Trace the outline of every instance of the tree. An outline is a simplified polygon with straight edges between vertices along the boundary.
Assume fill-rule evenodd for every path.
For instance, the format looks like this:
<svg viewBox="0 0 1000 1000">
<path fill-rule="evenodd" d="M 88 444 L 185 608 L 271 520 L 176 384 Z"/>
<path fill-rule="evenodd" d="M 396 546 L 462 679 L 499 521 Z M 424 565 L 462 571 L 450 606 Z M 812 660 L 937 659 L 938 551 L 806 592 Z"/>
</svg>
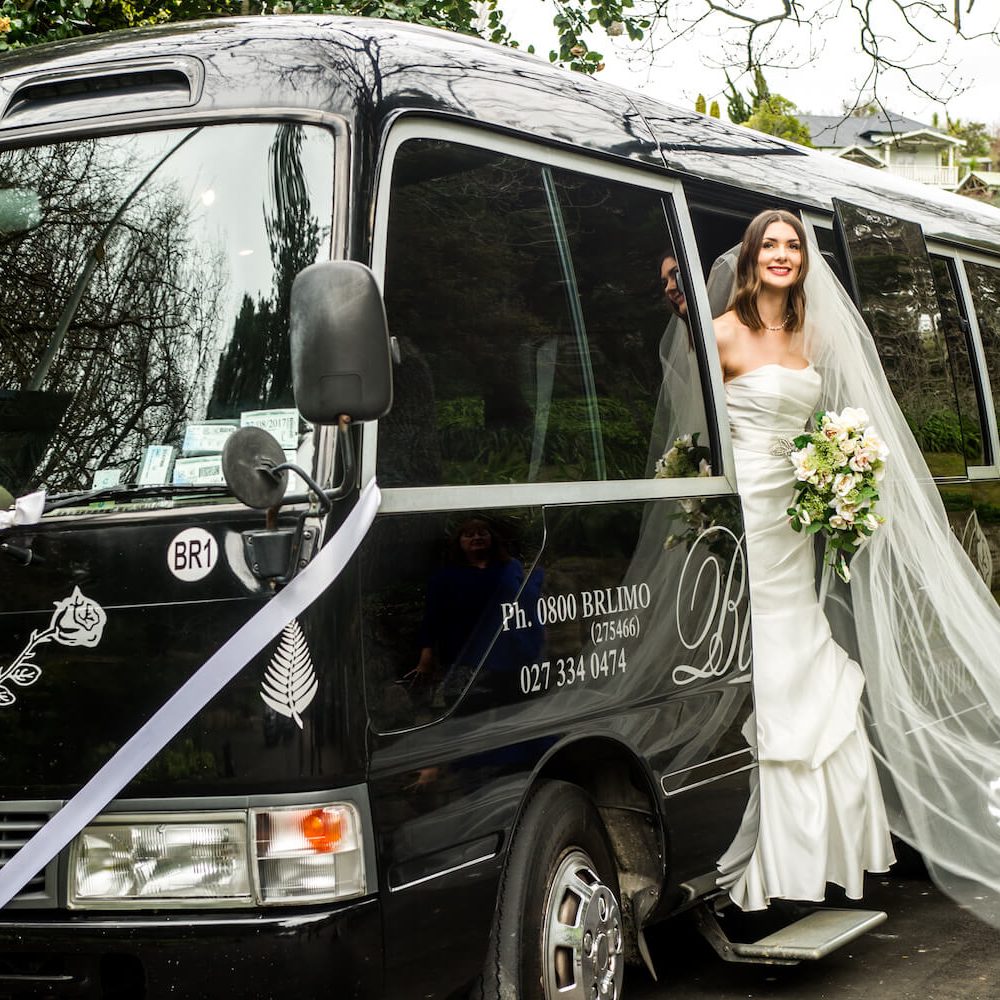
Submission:
<svg viewBox="0 0 1000 1000">
<path fill-rule="evenodd" d="M 749 118 L 753 110 L 748 104 L 743 94 L 737 88 L 726 71 L 725 76 L 727 83 L 726 91 L 727 99 L 727 112 L 731 121 L 736 124 L 744 124 Z"/>
<path fill-rule="evenodd" d="M 102 31 L 209 17 L 272 13 L 322 13 L 385 18 L 433 26 L 486 38 L 493 42 L 516 47 L 520 44 L 511 34 L 497 0 L 277 0 L 77 0 L 0 0 L 0 51 Z M 603 69 L 603 54 L 589 46 L 595 30 L 602 29 L 609 38 L 625 35 L 633 42 L 641 41 L 649 19 L 631 12 L 634 0 L 552 0 L 555 11 L 553 22 L 558 34 L 558 47 L 549 53 L 550 60 L 588 74 Z"/>
<path fill-rule="evenodd" d="M 687 46 L 702 33 L 711 44 L 720 68 L 751 73 L 755 67 L 787 66 L 791 59 L 805 66 L 822 49 L 831 19 L 854 25 L 856 49 L 868 59 L 869 71 L 857 90 L 880 105 L 886 76 L 902 76 L 914 90 L 943 101 L 959 90 L 950 80 L 962 53 L 961 43 L 986 36 L 1000 45 L 1000 11 L 981 0 L 856 0 L 759 0 L 751 5 L 745 0 L 544 0 L 553 11 L 558 46 L 549 52 L 550 60 L 586 73 L 597 73 L 605 63 L 600 48 L 605 38 L 627 37 L 635 52 L 655 62 L 667 47 L 680 40 Z M 196 0 L 0 0 L 0 49 L 110 29 L 209 16 L 267 13 L 332 13 L 383 17 L 442 27 L 515 47 L 522 43 L 513 37 L 499 0 Z M 739 122 L 752 109 L 730 108 L 730 118 Z"/>
<path fill-rule="evenodd" d="M 948 134 L 965 141 L 966 145 L 962 151 L 962 155 L 970 160 L 971 169 L 977 169 L 978 160 L 989 161 L 991 157 L 991 149 L 993 138 L 989 133 L 984 123 L 978 122 L 963 123 L 960 119 L 953 119 L 947 117 L 947 130 Z"/>
<path fill-rule="evenodd" d="M 709 108 L 709 116 L 717 119 L 721 118 L 720 106 L 717 100 L 713 100 Z"/>
<path fill-rule="evenodd" d="M 636 0 L 636 11 L 645 12 L 650 23 L 641 46 L 654 63 L 677 40 L 689 47 L 701 32 L 706 42 L 710 37 L 714 58 L 720 68 L 740 72 L 753 72 L 755 67 L 807 65 L 823 50 L 832 22 L 854 27 L 854 41 L 850 53 L 860 52 L 868 61 L 868 75 L 856 84 L 858 100 L 871 99 L 881 108 L 886 78 L 902 77 L 912 89 L 934 99 L 946 100 L 964 89 L 954 81 L 962 56 L 964 42 L 985 38 L 1000 46 L 1000 14 L 996 5 L 980 0 L 915 0 L 845 0 L 835 3 L 821 0 Z"/>
<path fill-rule="evenodd" d="M 754 85 L 746 97 L 738 91 L 727 73 L 728 106 L 731 120 L 739 124 L 806 146 L 812 146 L 810 131 L 795 116 L 796 106 L 791 100 L 771 91 L 761 68 L 756 66 L 753 73 Z"/>
<path fill-rule="evenodd" d="M 727 110 L 731 121 L 737 124 L 745 124 L 760 104 L 770 98 L 770 91 L 762 70 L 759 65 L 752 68 L 753 84 L 746 97 L 738 91 L 728 72 L 725 72 L 727 101 Z"/>
<path fill-rule="evenodd" d="M 778 94 L 770 94 L 767 98 L 759 102 L 755 107 L 753 112 L 744 124 L 750 128 L 806 146 L 812 146 L 809 128 L 803 124 L 794 116 L 795 106 L 792 101 Z"/>
<path fill-rule="evenodd" d="M 706 113 L 707 104 L 705 96 L 703 94 L 699 93 L 696 98 L 695 105 L 695 110 L 697 113 L 704 114 Z"/>
</svg>

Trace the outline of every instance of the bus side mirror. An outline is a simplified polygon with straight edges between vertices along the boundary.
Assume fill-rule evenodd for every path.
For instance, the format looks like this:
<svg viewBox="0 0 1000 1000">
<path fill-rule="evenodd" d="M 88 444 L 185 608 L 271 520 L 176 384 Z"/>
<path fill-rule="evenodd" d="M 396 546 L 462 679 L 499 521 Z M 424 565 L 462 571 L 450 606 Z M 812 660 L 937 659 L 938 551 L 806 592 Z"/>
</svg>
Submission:
<svg viewBox="0 0 1000 1000">
<path fill-rule="evenodd" d="M 353 261 L 329 261 L 310 265 L 296 276 L 291 291 L 289 328 L 293 385 L 297 409 L 306 420 L 321 425 L 337 423 L 342 415 L 356 422 L 377 419 L 389 411 L 392 403 L 392 373 L 388 328 L 382 296 L 370 268 Z"/>
</svg>

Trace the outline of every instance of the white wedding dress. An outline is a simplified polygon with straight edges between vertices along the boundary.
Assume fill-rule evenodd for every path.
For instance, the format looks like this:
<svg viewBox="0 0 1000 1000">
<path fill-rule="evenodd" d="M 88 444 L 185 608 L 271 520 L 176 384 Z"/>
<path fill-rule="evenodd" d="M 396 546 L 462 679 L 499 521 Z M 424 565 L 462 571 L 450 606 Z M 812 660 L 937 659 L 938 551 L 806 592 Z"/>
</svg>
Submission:
<svg viewBox="0 0 1000 1000">
<path fill-rule="evenodd" d="M 862 896 L 864 871 L 886 871 L 894 860 L 885 808 L 859 706 L 865 679 L 860 668 L 835 641 L 817 598 L 813 536 L 793 532 L 786 513 L 793 497 L 794 471 L 788 458 L 770 454 L 777 438 L 792 439 L 801 432 L 818 406 L 822 378 L 812 366 L 799 370 L 772 363 L 728 380 L 726 392 L 740 496 L 743 503 L 752 614 L 755 713 L 744 732 L 757 747 L 758 779 L 737 837 L 719 863 L 719 882 L 743 910 L 765 908 L 770 899 L 823 900 L 828 881 L 842 886 L 851 899 Z"/>
</svg>

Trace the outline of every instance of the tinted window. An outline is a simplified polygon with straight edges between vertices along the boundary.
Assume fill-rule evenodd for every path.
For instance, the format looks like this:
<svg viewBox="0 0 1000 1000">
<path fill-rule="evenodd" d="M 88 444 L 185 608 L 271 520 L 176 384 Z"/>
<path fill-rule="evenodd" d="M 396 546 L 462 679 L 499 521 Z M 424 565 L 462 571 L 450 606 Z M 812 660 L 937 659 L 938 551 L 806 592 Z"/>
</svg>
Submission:
<svg viewBox="0 0 1000 1000">
<path fill-rule="evenodd" d="M 390 327 L 400 346 L 393 411 L 379 424 L 379 479 L 389 487 L 639 478 L 652 474 L 651 455 L 661 455 L 673 433 L 707 432 L 695 344 L 687 331 L 686 300 L 669 305 L 665 285 L 684 285 L 686 266 L 673 247 L 663 201 L 657 193 L 466 146 L 434 140 L 415 140 L 402 145 L 395 162 L 389 216 L 385 294 Z M 664 266 L 674 278 L 661 281 Z"/>
<path fill-rule="evenodd" d="M 0 215 L 4 215 L 0 253 L 0 485 L 16 495 L 41 485 L 55 493 L 121 483 L 222 482 L 218 456 L 224 436 L 242 422 L 263 421 L 279 432 L 287 449 L 296 448 L 301 430 L 292 397 L 287 329 L 288 292 L 297 270 L 328 254 L 332 199 L 333 139 L 327 132 L 295 125 L 262 124 L 195 128 L 99 138 L 7 151 L 0 154 Z M 11 221 L 12 187 L 28 210 L 21 222 Z"/>
<path fill-rule="evenodd" d="M 980 417 L 981 408 L 971 360 L 968 339 L 969 325 L 961 304 L 953 271 L 954 265 L 949 259 L 936 256 L 931 258 L 940 309 L 941 326 L 946 342 L 957 393 L 965 455 L 969 464 L 980 465 L 986 462 L 984 455 L 985 438 Z"/>
<path fill-rule="evenodd" d="M 1000 414 L 1000 268 L 978 263 L 965 262 L 965 268 L 971 290 L 973 303 L 981 334 L 988 373 L 992 387 L 995 413 Z"/>
<path fill-rule="evenodd" d="M 950 366 L 934 276 L 919 226 L 884 214 L 836 202 L 858 296 L 859 307 L 874 336 L 888 381 L 934 476 L 953 476 L 966 474 L 965 449 L 955 387 Z"/>
</svg>

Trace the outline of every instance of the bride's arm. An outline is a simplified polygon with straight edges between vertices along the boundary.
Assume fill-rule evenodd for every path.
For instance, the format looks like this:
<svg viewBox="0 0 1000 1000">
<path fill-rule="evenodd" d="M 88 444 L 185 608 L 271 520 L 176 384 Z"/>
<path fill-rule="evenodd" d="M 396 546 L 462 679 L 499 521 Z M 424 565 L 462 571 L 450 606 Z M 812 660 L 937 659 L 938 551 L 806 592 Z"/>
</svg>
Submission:
<svg viewBox="0 0 1000 1000">
<path fill-rule="evenodd" d="M 733 366 L 735 347 L 735 314 L 730 311 L 718 317 L 714 321 L 715 340 L 723 373 L 724 380 L 728 378 L 733 370 Z"/>
</svg>

